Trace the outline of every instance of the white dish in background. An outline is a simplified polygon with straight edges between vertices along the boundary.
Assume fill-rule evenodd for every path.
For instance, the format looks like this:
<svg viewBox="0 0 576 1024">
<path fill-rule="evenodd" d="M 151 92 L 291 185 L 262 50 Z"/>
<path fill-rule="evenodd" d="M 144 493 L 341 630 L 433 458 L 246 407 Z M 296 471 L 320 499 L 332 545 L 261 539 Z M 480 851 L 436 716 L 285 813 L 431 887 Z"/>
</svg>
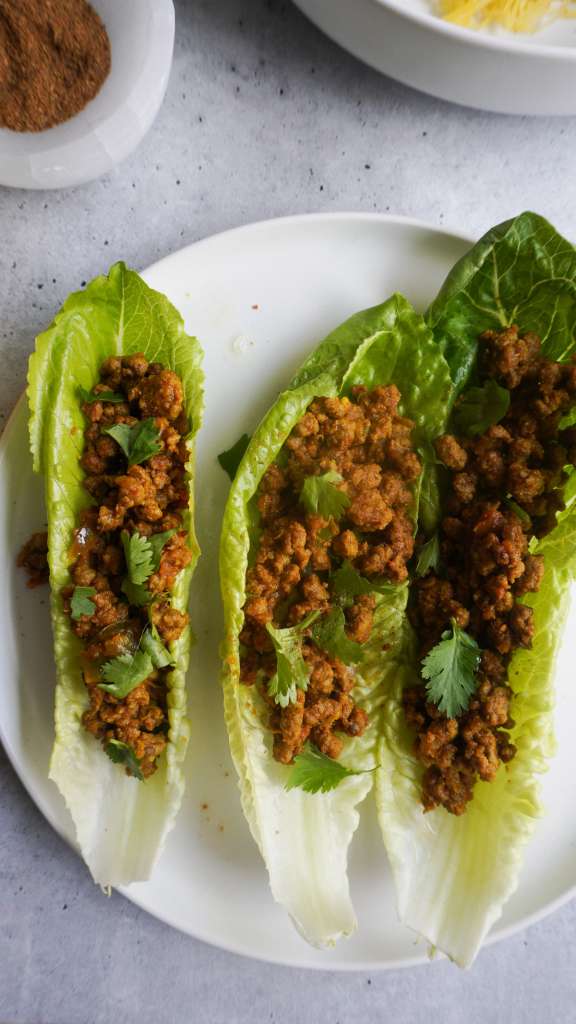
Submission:
<svg viewBox="0 0 576 1024">
<path fill-rule="evenodd" d="M 181 814 L 151 881 L 127 887 L 125 895 L 153 915 L 194 936 L 232 951 L 289 965 L 342 970 L 396 967 L 425 961 L 426 946 L 397 922 L 393 888 L 370 796 L 361 808 L 361 825 L 351 847 L 351 889 L 360 924 L 356 935 L 329 951 L 309 948 L 271 897 L 263 864 L 243 817 L 223 720 L 218 652 L 222 631 L 217 570 L 218 529 L 229 484 L 215 457 L 253 427 L 307 353 L 332 328 L 356 310 L 373 305 L 399 289 L 421 309 L 432 299 L 446 274 L 470 243 L 462 238 L 406 220 L 369 215 L 351 214 L 296 217 L 244 227 L 195 244 L 155 264 L 143 274 L 148 284 L 164 292 L 185 316 L 187 330 L 201 338 L 205 349 L 206 409 L 197 452 L 197 529 L 203 553 L 192 585 L 191 620 L 198 642 L 193 648 L 189 681 L 192 731 L 187 762 L 187 790 Z M 46 588 L 29 591 L 14 558 L 22 542 L 44 523 L 41 480 L 33 476 L 27 442 L 27 409 L 21 400 L 4 434 L 0 447 L 0 563 L 5 567 L 0 579 L 0 739 L 27 789 L 52 826 L 72 843 L 72 826 L 60 795 L 46 776 L 53 735 L 52 710 L 54 675 Z M 576 881 L 572 748 L 576 722 L 576 689 L 572 683 L 576 621 L 572 620 L 558 676 L 558 753 L 543 784 L 547 816 L 539 821 L 518 888 L 491 938 L 501 938 L 553 909 L 571 895 Z M 85 886 L 92 885 L 86 869 Z"/>
<path fill-rule="evenodd" d="M 96 97 L 79 113 L 64 123 L 42 132 L 21 133 L 0 128 L 0 185 L 30 189 L 48 189 L 74 186 L 94 179 L 107 172 L 132 152 L 152 125 L 164 97 L 171 68 L 174 37 L 174 8 L 172 0 L 91 0 L 92 5 L 104 22 L 111 42 L 112 64 L 110 73 Z"/>
<path fill-rule="evenodd" d="M 407 85 L 449 101 L 500 113 L 530 115 L 576 115 L 576 19 L 556 20 L 532 35 L 480 32 L 453 25 L 431 13 L 434 0 L 294 0 L 303 12 L 332 39 L 363 61 Z"/>
</svg>

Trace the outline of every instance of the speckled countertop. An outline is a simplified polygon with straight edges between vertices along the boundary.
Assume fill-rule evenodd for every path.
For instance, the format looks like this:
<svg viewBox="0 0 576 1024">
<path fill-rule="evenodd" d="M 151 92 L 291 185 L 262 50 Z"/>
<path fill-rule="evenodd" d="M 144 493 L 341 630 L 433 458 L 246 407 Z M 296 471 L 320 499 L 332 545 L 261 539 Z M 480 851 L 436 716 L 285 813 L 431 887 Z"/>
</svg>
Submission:
<svg viewBox="0 0 576 1024">
<path fill-rule="evenodd" d="M 181 0 L 177 5 L 176 55 L 168 94 L 155 126 L 136 153 L 112 174 L 79 189 L 44 194 L 0 189 L 0 340 L 1 346 L 0 415 L 4 420 L 24 384 L 26 362 L 36 331 L 46 324 L 67 293 L 120 257 L 138 268 L 200 237 L 253 220 L 297 212 L 346 210 L 391 211 L 476 234 L 524 208 L 535 208 L 576 240 L 576 119 L 506 118 L 452 107 L 404 88 L 372 72 L 322 37 L 287 1 L 265 0 Z M 471 971 L 465 974 L 446 963 L 374 975 L 295 972 L 227 954 L 170 930 L 117 895 L 107 902 L 91 884 L 81 863 L 39 815 L 0 752 L 0 1024 L 205 1024 L 242 1024 L 271 1021 L 313 1024 L 369 1024 L 373 1022 L 467 1024 L 562 1024 L 576 1020 L 576 904 L 568 905 L 526 932 L 484 951 Z"/>
</svg>

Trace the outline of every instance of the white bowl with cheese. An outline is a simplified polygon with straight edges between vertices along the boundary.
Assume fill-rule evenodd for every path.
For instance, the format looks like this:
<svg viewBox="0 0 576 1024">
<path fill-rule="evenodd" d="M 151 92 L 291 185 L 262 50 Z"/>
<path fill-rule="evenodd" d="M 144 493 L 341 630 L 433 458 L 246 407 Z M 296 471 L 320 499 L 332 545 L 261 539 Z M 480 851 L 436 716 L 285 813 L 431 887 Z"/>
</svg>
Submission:
<svg viewBox="0 0 576 1024">
<path fill-rule="evenodd" d="M 533 34 L 479 31 L 454 25 L 435 15 L 431 0 L 295 0 L 302 11 L 331 38 L 363 61 L 403 83 L 446 100 L 473 107 L 509 114 L 534 115 L 576 115 L 576 19 L 555 19 Z"/>
</svg>

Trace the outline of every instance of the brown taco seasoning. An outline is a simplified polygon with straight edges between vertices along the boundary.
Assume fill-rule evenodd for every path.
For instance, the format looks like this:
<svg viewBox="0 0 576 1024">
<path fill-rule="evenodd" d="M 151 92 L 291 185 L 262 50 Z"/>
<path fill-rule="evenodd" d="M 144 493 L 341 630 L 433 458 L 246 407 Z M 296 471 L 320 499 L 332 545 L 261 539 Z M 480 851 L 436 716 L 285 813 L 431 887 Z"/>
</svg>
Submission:
<svg viewBox="0 0 576 1024">
<path fill-rule="evenodd" d="M 111 59 L 109 38 L 101 19 L 86 0 L 0 0 L 0 127 L 22 132 L 41 131 L 62 123 L 78 113 L 98 93 L 110 70 Z"/>
</svg>

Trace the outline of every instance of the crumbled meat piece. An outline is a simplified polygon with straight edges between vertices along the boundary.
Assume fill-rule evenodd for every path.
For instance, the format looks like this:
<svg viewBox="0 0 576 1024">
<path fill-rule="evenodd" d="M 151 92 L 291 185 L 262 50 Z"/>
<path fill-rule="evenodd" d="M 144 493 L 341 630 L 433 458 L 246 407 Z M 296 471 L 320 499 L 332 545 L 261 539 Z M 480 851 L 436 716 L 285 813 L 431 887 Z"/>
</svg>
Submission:
<svg viewBox="0 0 576 1024">
<path fill-rule="evenodd" d="M 466 451 L 452 435 L 443 435 L 436 440 L 435 446 L 438 456 L 445 466 L 456 471 L 460 471 L 464 469 L 467 463 L 468 456 Z"/>
<path fill-rule="evenodd" d="M 533 376 L 537 371 L 540 352 L 540 338 L 531 332 L 521 336 L 518 327 L 514 325 L 501 332 L 487 331 L 481 336 L 481 365 L 484 375 L 495 379 L 509 389 L 517 388 L 527 375 Z"/>
<path fill-rule="evenodd" d="M 48 551 L 48 536 L 46 531 L 35 533 L 28 539 L 19 551 L 16 561 L 17 566 L 24 569 L 28 575 L 27 587 L 34 588 L 49 581 Z"/>
<path fill-rule="evenodd" d="M 474 784 L 476 776 L 473 768 L 465 762 L 458 761 L 448 767 L 441 769 L 435 765 L 428 767 L 424 773 L 422 781 L 422 799 L 424 810 L 429 811 L 439 806 L 443 806 L 454 815 L 460 815 L 464 813 L 469 802 L 472 798 Z"/>
<path fill-rule="evenodd" d="M 183 408 L 183 388 L 180 379 L 173 371 L 168 369 L 158 368 L 156 372 L 151 372 L 140 377 L 133 387 L 129 389 L 128 394 L 131 401 L 137 401 L 141 417 L 146 418 L 163 417 L 171 421 L 177 420 Z"/>
<path fill-rule="evenodd" d="M 153 594 L 162 594 L 172 589 L 179 574 L 190 562 L 192 558 L 192 553 L 186 542 L 186 535 L 183 531 L 168 540 L 162 551 L 158 571 L 150 576 L 147 584 L 149 591 Z"/>
<path fill-rule="evenodd" d="M 187 625 L 189 620 L 188 614 L 180 611 L 165 603 L 155 604 L 151 605 L 150 619 L 156 627 L 162 639 L 166 643 L 171 643 L 175 641 L 180 637 Z"/>
<path fill-rule="evenodd" d="M 515 595 L 518 597 L 530 592 L 537 592 L 540 588 L 544 575 L 544 560 L 542 555 L 532 555 L 528 554 L 525 558 L 524 563 L 524 572 L 520 578 L 516 581 L 514 588 Z"/>
<path fill-rule="evenodd" d="M 370 594 L 358 596 L 353 605 L 347 610 L 347 626 L 346 630 L 348 637 L 352 640 L 362 644 L 366 643 L 370 638 L 372 631 L 374 617 L 375 597 Z"/>
</svg>

